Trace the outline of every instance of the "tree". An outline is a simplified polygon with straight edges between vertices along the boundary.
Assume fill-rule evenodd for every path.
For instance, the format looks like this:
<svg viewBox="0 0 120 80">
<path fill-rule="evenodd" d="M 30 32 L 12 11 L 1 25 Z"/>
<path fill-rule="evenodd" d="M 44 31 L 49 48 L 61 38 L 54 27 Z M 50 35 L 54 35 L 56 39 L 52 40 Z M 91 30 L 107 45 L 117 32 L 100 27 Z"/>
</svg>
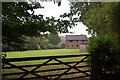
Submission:
<svg viewBox="0 0 120 80">
<path fill-rule="evenodd" d="M 28 50 L 42 49 L 47 49 L 47 45 L 49 44 L 49 40 L 44 37 L 38 37 L 40 38 L 32 37 L 28 37 L 26 38 L 27 44 L 25 45 L 25 49 Z"/>
<path fill-rule="evenodd" d="M 79 21 L 84 22 L 82 23 L 88 27 L 88 32 L 91 34 L 98 34 L 96 35 L 101 34 L 109 33 L 113 32 L 120 33 L 119 27 L 120 23 L 120 14 L 119 16 L 120 10 L 120 2 L 113 2 L 115 3 L 107 2 L 96 2 L 98 3 L 94 2 L 86 3 L 87 2 L 80 3 L 82 2 L 77 3 L 79 2 L 76 3 L 75 2 L 71 3 L 71 11 L 70 13 L 66 13 L 61 16 L 62 17 L 70 17 L 70 21 L 71 20 L 75 22 L 81 22 Z M 77 15 L 77 17 L 74 17 L 74 15 Z"/>
<path fill-rule="evenodd" d="M 46 36 L 42 37 L 41 36 L 39 43 L 39 44 L 41 47 L 41 49 L 47 49 L 47 47 L 49 43 L 49 39 L 46 38 Z"/>
<path fill-rule="evenodd" d="M 39 38 L 29 37 L 27 39 L 26 37 L 27 44 L 25 45 L 25 49 L 28 50 L 33 50 L 37 49 L 38 45 L 40 46 L 39 43 L 40 39 Z"/>
<path fill-rule="evenodd" d="M 60 32 L 58 33 L 63 33 L 68 32 L 68 27 L 72 27 L 73 23 L 72 23 L 68 20 L 64 20 L 60 19 L 56 20 L 55 19 L 54 17 L 48 18 L 48 16 L 45 20 L 43 17 L 43 15 L 35 15 L 34 13 L 34 9 L 44 8 L 39 4 L 41 3 L 23 2 L 3 2 L 2 5 L 2 24 L 3 30 L 2 28 L 3 32 L 2 35 L 3 46 L 6 46 L 11 47 L 17 49 L 23 49 L 25 42 L 26 44 L 25 38 L 28 37 L 38 37 L 42 35 L 49 33 L 47 32 L 51 33 L 55 33 L 53 34 Z"/>
<path fill-rule="evenodd" d="M 54 35 L 52 34 L 48 36 L 49 42 L 54 45 L 56 45 L 60 43 L 61 41 L 60 36 L 59 38 L 58 34 Z"/>
<path fill-rule="evenodd" d="M 92 3 L 89 9 L 86 13 L 82 18 L 83 19 L 83 23 L 87 25 L 89 29 L 90 30 L 94 30 L 94 32 L 96 32 L 98 34 L 110 33 L 115 32 L 120 33 L 120 29 L 119 31 L 118 26 L 120 23 L 120 18 L 119 20 L 120 14 L 119 16 L 120 9 L 119 11 L 120 5 L 120 3 Z"/>
</svg>

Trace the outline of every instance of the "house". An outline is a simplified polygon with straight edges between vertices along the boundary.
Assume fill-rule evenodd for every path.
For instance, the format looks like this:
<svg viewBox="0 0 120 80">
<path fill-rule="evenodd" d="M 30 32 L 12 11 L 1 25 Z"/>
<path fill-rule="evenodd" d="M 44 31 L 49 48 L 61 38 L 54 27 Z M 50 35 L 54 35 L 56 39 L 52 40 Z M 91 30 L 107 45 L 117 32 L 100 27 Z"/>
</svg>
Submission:
<svg viewBox="0 0 120 80">
<path fill-rule="evenodd" d="M 89 44 L 88 39 L 86 35 L 66 35 L 66 49 L 79 49 L 80 47 L 80 45 L 88 45 Z"/>
</svg>

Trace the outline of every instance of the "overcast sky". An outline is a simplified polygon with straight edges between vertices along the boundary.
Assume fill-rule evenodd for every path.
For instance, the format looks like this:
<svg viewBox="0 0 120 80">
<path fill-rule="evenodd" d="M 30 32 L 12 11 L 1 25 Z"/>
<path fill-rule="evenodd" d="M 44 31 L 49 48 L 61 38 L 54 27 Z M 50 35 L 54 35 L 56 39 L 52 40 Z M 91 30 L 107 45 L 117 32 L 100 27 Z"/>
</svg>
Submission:
<svg viewBox="0 0 120 80">
<path fill-rule="evenodd" d="M 62 0 L 61 6 L 58 6 L 57 2 L 55 5 L 53 1 L 51 2 L 41 2 L 41 5 L 44 6 L 44 9 L 39 9 L 35 10 L 35 13 L 38 14 L 42 14 L 46 17 L 54 16 L 56 19 L 59 18 L 60 14 L 66 13 L 67 11 L 67 14 L 70 10 L 70 8 L 68 0 Z M 81 23 L 80 22 L 77 26 L 71 29 L 68 29 L 73 32 L 75 32 L 73 34 L 67 33 L 63 34 L 59 34 L 63 36 L 68 35 L 77 35 L 84 34 L 88 36 L 88 37 L 91 36 L 87 34 L 89 33 L 85 30 L 87 29 L 86 26 Z"/>
</svg>

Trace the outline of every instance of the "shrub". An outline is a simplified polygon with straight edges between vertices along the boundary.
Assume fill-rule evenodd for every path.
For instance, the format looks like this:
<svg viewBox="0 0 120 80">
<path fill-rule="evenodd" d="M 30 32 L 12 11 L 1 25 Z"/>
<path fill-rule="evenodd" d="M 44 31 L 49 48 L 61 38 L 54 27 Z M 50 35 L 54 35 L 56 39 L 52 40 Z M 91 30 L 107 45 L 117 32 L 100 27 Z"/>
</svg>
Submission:
<svg viewBox="0 0 120 80">
<path fill-rule="evenodd" d="M 119 49 L 120 51 L 120 46 L 118 46 L 118 43 L 116 46 L 116 40 L 114 39 L 118 38 L 116 36 L 112 36 L 108 34 L 104 34 L 106 35 L 99 35 L 98 37 L 94 36 L 90 38 L 89 37 L 90 43 L 87 48 L 89 53 L 93 54 L 94 56 L 95 66 L 96 72 L 95 72 L 97 76 L 96 75 L 96 79 L 108 80 L 112 79 L 113 76 L 117 73 L 118 69 L 118 67 L 120 67 L 119 63 L 120 57 L 119 58 L 120 54 L 117 53 L 119 52 L 115 52 Z"/>
<path fill-rule="evenodd" d="M 47 49 L 61 49 L 61 47 L 57 45 L 49 44 L 48 43 Z"/>
<path fill-rule="evenodd" d="M 48 44 L 47 48 L 50 49 L 54 49 L 54 45 L 52 44 Z"/>
</svg>

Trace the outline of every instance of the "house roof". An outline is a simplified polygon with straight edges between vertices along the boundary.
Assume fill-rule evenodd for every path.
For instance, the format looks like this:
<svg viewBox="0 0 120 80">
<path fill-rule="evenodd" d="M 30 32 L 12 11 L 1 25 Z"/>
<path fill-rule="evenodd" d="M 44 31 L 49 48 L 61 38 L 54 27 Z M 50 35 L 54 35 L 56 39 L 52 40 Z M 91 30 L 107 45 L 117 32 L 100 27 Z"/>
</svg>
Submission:
<svg viewBox="0 0 120 80">
<path fill-rule="evenodd" d="M 85 35 L 66 35 L 66 40 L 88 40 L 87 36 Z"/>
</svg>

